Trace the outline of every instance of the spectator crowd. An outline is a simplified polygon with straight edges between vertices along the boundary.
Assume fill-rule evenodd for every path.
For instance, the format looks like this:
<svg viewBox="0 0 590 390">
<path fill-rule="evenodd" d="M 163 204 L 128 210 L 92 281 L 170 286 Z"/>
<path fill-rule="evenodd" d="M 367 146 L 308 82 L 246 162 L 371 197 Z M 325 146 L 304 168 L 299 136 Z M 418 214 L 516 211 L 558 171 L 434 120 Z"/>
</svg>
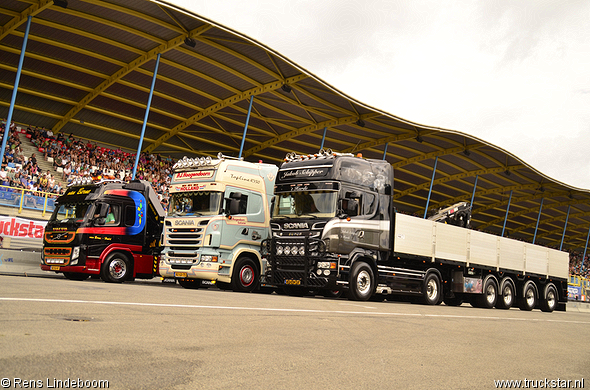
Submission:
<svg viewBox="0 0 590 390">
<path fill-rule="evenodd" d="M 26 137 L 35 147 L 37 152 L 25 157 L 16 124 L 12 121 L 0 171 L 0 184 L 9 187 L 29 189 L 35 196 L 45 192 L 56 196 L 65 192 L 61 182 L 69 183 L 80 178 L 107 179 L 131 180 L 137 154 L 123 151 L 119 148 L 113 149 L 102 147 L 93 142 L 77 139 L 71 134 L 67 136 L 60 132 L 56 135 L 49 129 L 30 125 L 26 129 Z M 165 208 L 168 200 L 168 189 L 172 175 L 173 159 L 154 154 L 140 153 L 135 179 L 147 180 L 158 194 Z M 39 157 L 52 163 L 54 170 L 43 172 L 38 165 Z M 0 128 L 1 135 L 0 140 L 4 135 L 6 122 L 4 119 Z M 56 179 L 57 174 L 61 175 L 61 181 Z"/>
</svg>

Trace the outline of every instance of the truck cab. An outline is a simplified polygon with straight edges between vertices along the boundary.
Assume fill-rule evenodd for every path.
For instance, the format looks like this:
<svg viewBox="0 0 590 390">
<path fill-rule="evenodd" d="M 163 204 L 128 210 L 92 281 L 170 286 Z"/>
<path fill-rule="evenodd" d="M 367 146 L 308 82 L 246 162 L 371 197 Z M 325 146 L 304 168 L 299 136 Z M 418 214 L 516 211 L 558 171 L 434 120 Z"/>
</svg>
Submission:
<svg viewBox="0 0 590 390">
<path fill-rule="evenodd" d="M 264 243 L 263 253 L 268 260 L 267 279 L 273 284 L 289 293 L 304 290 L 312 290 L 329 296 L 346 286 L 350 263 L 360 256 L 369 257 L 375 262 L 387 257 L 390 246 L 389 228 L 393 171 L 389 163 L 378 160 L 366 160 L 352 155 L 324 151 L 318 154 L 306 156 L 288 155 L 285 162 L 280 167 L 275 188 L 275 202 L 271 224 L 272 238 Z"/>
<path fill-rule="evenodd" d="M 109 181 L 93 182 L 90 180 L 73 183 L 56 201 L 56 207 L 45 228 L 41 269 L 64 274 L 67 278 L 82 280 L 92 275 L 99 275 L 104 280 L 110 282 L 121 282 L 135 278 L 151 278 L 157 274 L 159 244 L 165 212 L 159 201 L 155 192 L 147 181 L 137 180 L 127 183 L 120 181 Z"/>
<path fill-rule="evenodd" d="M 170 201 L 162 238 L 163 248 L 159 269 L 160 275 L 166 278 L 175 278 L 184 288 L 197 288 L 204 284 L 216 284 L 220 287 L 240 291 L 252 291 L 259 288 L 261 271 L 265 268 L 260 255 L 260 243 L 268 237 L 273 186 L 278 168 L 270 164 L 246 162 L 219 154 L 216 159 L 206 158 L 190 159 L 186 157 L 175 164 L 170 189 Z"/>
</svg>

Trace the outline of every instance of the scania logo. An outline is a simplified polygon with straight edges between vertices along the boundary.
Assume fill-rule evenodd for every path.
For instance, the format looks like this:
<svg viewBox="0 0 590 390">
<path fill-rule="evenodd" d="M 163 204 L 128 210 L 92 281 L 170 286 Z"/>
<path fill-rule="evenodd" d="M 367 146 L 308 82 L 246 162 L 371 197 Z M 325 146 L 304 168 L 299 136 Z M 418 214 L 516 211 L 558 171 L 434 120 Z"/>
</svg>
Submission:
<svg viewBox="0 0 590 390">
<path fill-rule="evenodd" d="M 189 225 L 193 225 L 196 223 L 192 220 L 175 220 L 174 223 L 174 225 L 180 225 L 184 226 Z"/>
<path fill-rule="evenodd" d="M 283 225 L 284 229 L 308 229 L 308 223 L 286 223 Z"/>
</svg>

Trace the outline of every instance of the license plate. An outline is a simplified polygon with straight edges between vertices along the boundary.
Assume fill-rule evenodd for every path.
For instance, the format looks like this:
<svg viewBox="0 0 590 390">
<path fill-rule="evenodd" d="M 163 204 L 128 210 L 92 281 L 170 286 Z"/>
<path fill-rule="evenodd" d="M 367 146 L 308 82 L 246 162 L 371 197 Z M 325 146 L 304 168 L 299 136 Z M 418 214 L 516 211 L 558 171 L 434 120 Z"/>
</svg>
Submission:
<svg viewBox="0 0 590 390">
<path fill-rule="evenodd" d="M 50 266 L 50 270 L 54 271 L 58 271 L 60 270 L 60 266 Z"/>
<path fill-rule="evenodd" d="M 187 273 L 185 272 L 175 272 L 175 277 L 180 278 L 185 278 L 187 277 Z"/>
<path fill-rule="evenodd" d="M 290 285 L 300 285 L 301 283 L 301 281 L 300 280 L 286 279 L 285 282 L 285 284 Z"/>
</svg>

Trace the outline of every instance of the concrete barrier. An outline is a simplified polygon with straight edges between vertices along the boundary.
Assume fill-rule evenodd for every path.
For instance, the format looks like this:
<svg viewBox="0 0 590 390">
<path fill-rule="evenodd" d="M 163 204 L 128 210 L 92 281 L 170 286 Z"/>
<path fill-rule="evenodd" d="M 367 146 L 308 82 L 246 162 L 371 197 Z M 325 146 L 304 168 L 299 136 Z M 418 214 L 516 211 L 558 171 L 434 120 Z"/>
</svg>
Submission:
<svg viewBox="0 0 590 390">
<path fill-rule="evenodd" d="M 0 274 L 22 275 L 27 276 L 57 276 L 56 272 L 45 271 L 41 270 L 40 266 L 41 260 L 41 252 L 25 251 L 6 249 L 2 249 L 0 252 Z"/>
</svg>

